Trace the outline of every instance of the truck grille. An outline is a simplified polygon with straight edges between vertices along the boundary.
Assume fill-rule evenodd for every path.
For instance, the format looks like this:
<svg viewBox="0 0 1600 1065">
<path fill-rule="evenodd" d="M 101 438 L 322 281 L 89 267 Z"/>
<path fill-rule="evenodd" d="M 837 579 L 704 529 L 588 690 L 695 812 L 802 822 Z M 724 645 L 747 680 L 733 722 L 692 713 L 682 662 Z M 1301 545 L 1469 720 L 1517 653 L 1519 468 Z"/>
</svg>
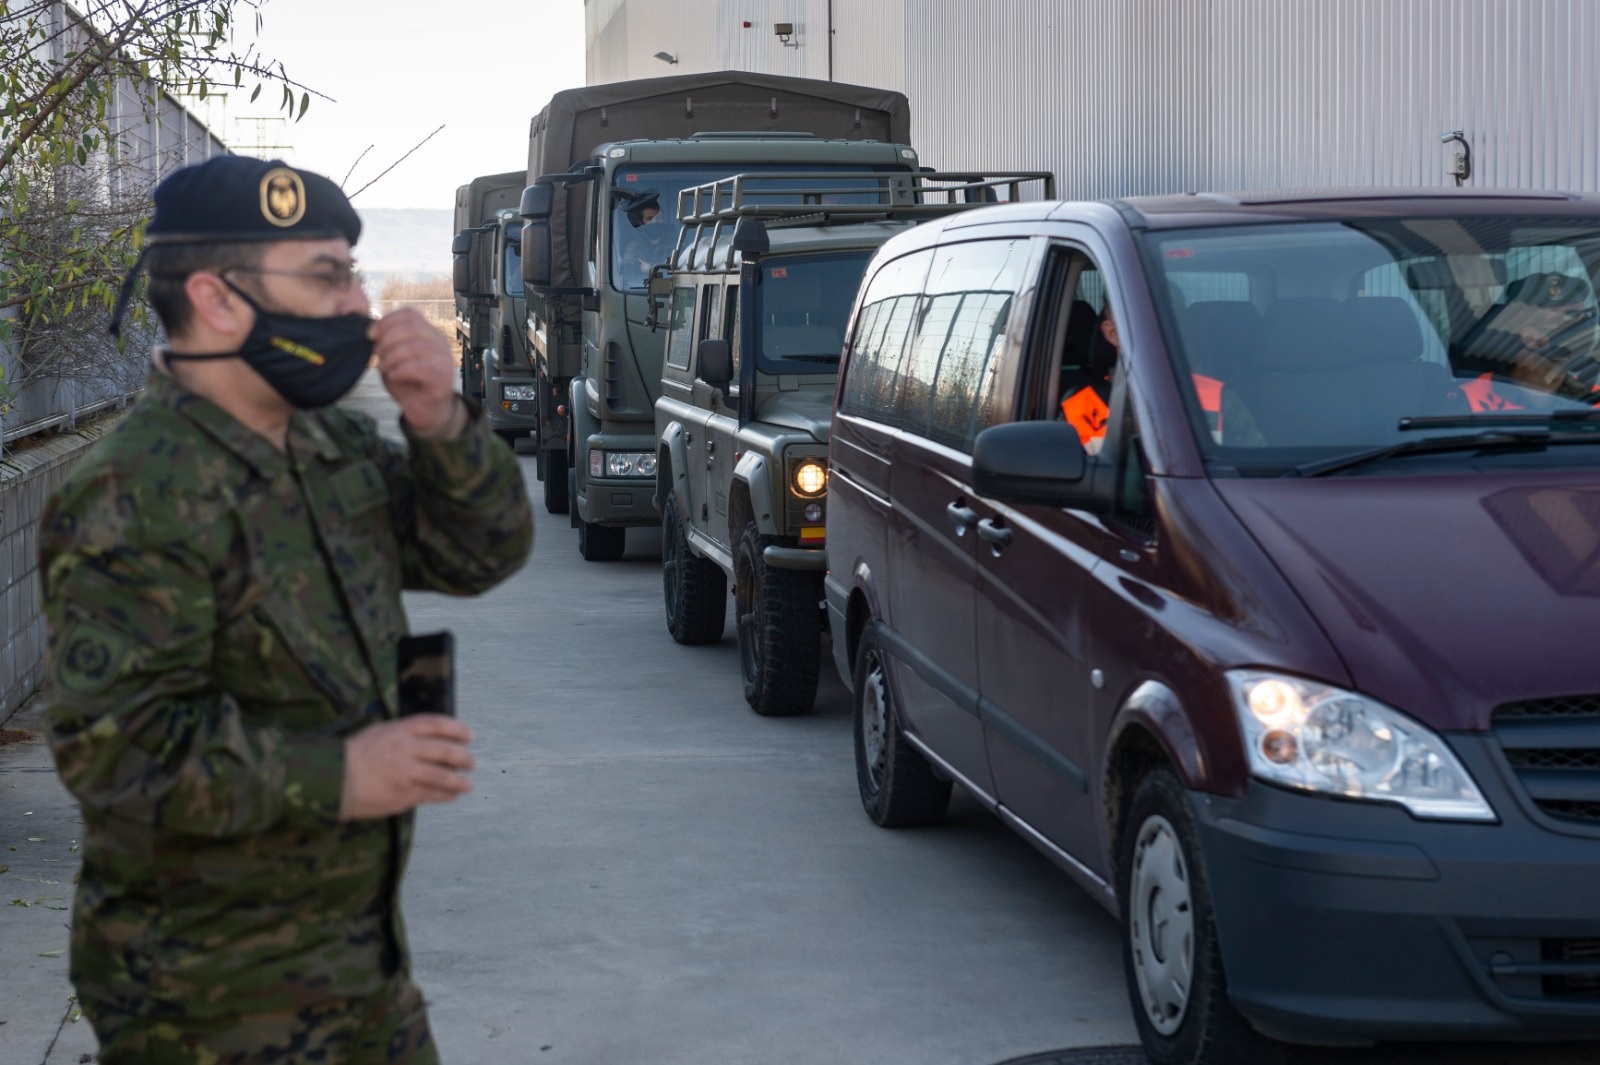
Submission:
<svg viewBox="0 0 1600 1065">
<path fill-rule="evenodd" d="M 1512 703 L 1499 707 L 1493 714 L 1493 732 L 1523 788 L 1540 810 L 1551 817 L 1600 827 L 1600 695 L 1584 695 Z"/>
</svg>

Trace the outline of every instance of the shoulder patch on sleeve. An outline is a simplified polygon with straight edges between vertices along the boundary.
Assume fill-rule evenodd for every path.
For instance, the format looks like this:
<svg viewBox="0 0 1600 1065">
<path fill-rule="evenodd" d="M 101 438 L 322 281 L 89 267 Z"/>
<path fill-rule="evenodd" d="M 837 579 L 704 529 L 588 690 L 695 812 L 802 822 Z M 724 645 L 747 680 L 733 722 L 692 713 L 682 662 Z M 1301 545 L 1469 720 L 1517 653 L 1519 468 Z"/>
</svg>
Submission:
<svg viewBox="0 0 1600 1065">
<path fill-rule="evenodd" d="M 71 623 L 56 644 L 54 654 L 54 679 L 59 691 L 77 695 L 93 695 L 104 691 L 121 675 L 135 649 L 133 642 L 128 636 L 92 621 L 79 620 Z"/>
</svg>

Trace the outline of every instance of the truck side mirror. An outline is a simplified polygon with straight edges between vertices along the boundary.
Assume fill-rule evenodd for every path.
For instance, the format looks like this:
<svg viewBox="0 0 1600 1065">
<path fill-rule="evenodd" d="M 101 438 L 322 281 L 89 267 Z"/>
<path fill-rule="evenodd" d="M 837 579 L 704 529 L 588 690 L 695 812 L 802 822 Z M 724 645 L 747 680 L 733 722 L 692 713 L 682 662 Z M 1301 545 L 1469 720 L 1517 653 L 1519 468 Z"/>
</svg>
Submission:
<svg viewBox="0 0 1600 1065">
<path fill-rule="evenodd" d="M 535 290 L 551 286 L 551 231 L 547 213 L 543 219 L 536 219 L 526 222 L 521 231 L 521 271 L 524 285 L 528 288 Z M 541 186 L 534 186 L 525 191 L 524 198 L 526 202 L 527 192 L 532 192 Z"/>
<path fill-rule="evenodd" d="M 477 268 L 481 256 L 482 230 L 473 229 L 460 232 L 452 239 L 452 282 L 455 295 L 462 298 L 483 298 L 489 295 L 482 270 Z"/>
<path fill-rule="evenodd" d="M 547 221 L 553 212 L 553 187 L 547 183 L 538 183 L 526 187 L 521 195 L 519 213 L 523 219 L 533 221 Z"/>
<path fill-rule="evenodd" d="M 732 377 L 731 347 L 726 339 L 706 339 L 699 342 L 697 350 L 697 363 L 696 376 L 708 385 L 725 391 Z"/>
</svg>

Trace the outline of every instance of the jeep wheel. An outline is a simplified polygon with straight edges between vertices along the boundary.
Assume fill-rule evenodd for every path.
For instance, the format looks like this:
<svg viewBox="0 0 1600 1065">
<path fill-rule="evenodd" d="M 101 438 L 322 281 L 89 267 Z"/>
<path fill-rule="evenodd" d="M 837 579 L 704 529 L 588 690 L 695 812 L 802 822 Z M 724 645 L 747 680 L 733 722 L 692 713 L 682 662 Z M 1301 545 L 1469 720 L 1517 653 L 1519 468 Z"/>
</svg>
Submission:
<svg viewBox="0 0 1600 1065">
<path fill-rule="evenodd" d="M 746 700 L 762 716 L 788 716 L 808 711 L 815 699 L 821 660 L 821 581 L 816 573 L 767 567 L 761 553 L 772 540 L 761 536 L 753 521 L 745 528 L 735 551 L 735 591 L 738 643 Z"/>
<path fill-rule="evenodd" d="M 1282 1061 L 1286 1046 L 1259 1035 L 1229 1001 L 1206 875 L 1200 858 L 1197 832 L 1183 787 L 1165 766 L 1154 770 L 1140 782 L 1118 842 L 1117 887 L 1122 918 L 1124 966 L 1130 1002 L 1144 1050 L 1156 1065 L 1265 1065 Z"/>
<path fill-rule="evenodd" d="M 691 552 L 674 495 L 668 493 L 662 510 L 663 532 L 662 554 L 664 599 L 669 631 L 677 643 L 688 645 L 709 644 L 720 641 L 724 629 L 728 596 L 725 574 L 718 565 Z"/>
<path fill-rule="evenodd" d="M 614 561 L 620 559 L 624 553 L 626 538 L 626 528 L 600 525 L 588 522 L 580 518 L 578 522 L 578 541 L 580 554 L 586 561 Z"/>
<path fill-rule="evenodd" d="M 919 752 L 904 738 L 888 687 L 883 656 L 874 633 L 869 628 L 858 651 L 853 674 L 855 761 L 860 795 L 864 809 L 873 823 L 890 828 L 930 825 L 943 820 L 953 788 L 950 782 L 939 778 Z"/>
<path fill-rule="evenodd" d="M 568 469 L 564 453 L 541 451 L 540 457 L 545 469 L 542 475 L 544 503 L 547 512 L 553 514 L 563 514 L 568 512 L 569 501 L 568 484 Z"/>
</svg>

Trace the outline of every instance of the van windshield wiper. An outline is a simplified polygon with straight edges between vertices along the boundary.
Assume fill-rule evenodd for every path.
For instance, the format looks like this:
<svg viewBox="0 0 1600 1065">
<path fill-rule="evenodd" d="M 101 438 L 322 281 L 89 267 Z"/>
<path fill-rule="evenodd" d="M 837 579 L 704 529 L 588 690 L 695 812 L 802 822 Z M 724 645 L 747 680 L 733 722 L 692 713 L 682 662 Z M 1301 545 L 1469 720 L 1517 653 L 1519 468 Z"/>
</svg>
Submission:
<svg viewBox="0 0 1600 1065">
<path fill-rule="evenodd" d="M 1584 407 L 1544 411 L 1525 411 L 1435 416 L 1410 416 L 1399 419 L 1397 427 L 1401 432 L 1429 429 L 1470 429 L 1534 427 L 1546 429 L 1563 428 L 1580 425 L 1600 427 L 1600 409 Z"/>
<path fill-rule="evenodd" d="M 790 361 L 814 362 L 830 364 L 837 364 L 841 357 L 837 354 L 791 354 L 778 357 L 783 360 Z"/>
<path fill-rule="evenodd" d="M 1600 444 L 1600 433 L 1590 432 L 1557 433 L 1547 430 L 1512 430 L 1494 429 L 1472 434 L 1426 438 L 1368 449 L 1298 466 L 1285 471 L 1282 477 L 1318 477 L 1355 467 L 1401 456 L 1458 451 L 1538 450 L 1553 444 Z"/>
</svg>

